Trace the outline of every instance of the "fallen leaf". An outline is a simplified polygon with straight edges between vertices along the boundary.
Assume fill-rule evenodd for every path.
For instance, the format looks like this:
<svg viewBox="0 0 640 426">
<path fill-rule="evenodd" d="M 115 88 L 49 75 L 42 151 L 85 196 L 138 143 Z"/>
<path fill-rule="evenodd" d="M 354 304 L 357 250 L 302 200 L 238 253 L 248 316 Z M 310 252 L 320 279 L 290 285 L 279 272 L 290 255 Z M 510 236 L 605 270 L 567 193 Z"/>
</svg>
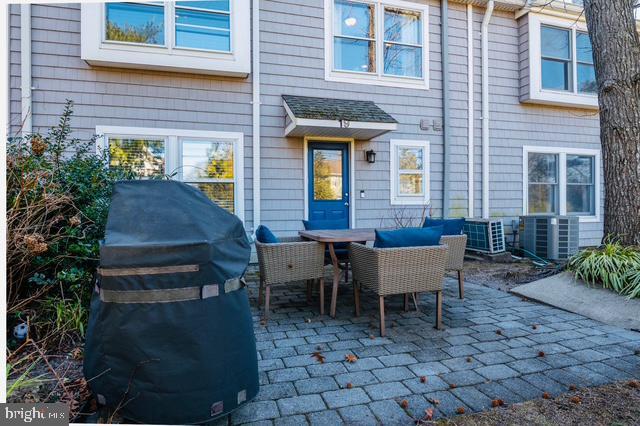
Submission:
<svg viewBox="0 0 640 426">
<path fill-rule="evenodd" d="M 307 318 L 304 320 L 308 323 L 311 323 L 312 322 L 311 318 Z"/>
<path fill-rule="evenodd" d="M 471 357 L 467 357 L 466 360 L 467 363 L 471 363 L 473 361 Z"/>
<path fill-rule="evenodd" d="M 627 385 L 633 388 L 638 389 L 640 388 L 640 382 L 635 380 L 631 380 Z"/>
<path fill-rule="evenodd" d="M 440 404 L 440 400 L 438 399 L 434 399 L 431 401 L 434 405 L 438 405 Z"/>
<path fill-rule="evenodd" d="M 407 409 L 409 405 L 408 401 L 406 399 L 401 401 L 400 405 L 403 409 Z"/>
<path fill-rule="evenodd" d="M 464 407 L 458 407 L 456 411 L 457 414 L 464 414 L 465 412 L 465 411 Z"/>
<path fill-rule="evenodd" d="M 350 382 L 346 384 L 346 388 L 348 389 L 352 389 L 353 388 L 353 384 Z"/>
<path fill-rule="evenodd" d="M 497 330 L 496 331 L 497 336 L 498 335 L 502 335 L 502 331 L 499 329 Z"/>
<path fill-rule="evenodd" d="M 83 357 L 83 350 L 81 347 L 77 347 L 72 350 L 71 355 L 74 360 L 81 360 Z"/>
<path fill-rule="evenodd" d="M 429 421 L 433 419 L 433 416 L 434 412 L 433 408 L 429 408 L 425 410 L 425 415 L 424 420 Z"/>
<path fill-rule="evenodd" d="M 358 359 L 356 355 L 352 354 L 348 354 L 345 356 L 345 360 L 350 363 L 355 363 Z"/>
<path fill-rule="evenodd" d="M 454 389 L 458 386 L 455 384 L 450 384 L 450 388 L 453 389 Z"/>
<path fill-rule="evenodd" d="M 425 376 L 421 376 L 420 378 L 420 382 L 422 383 L 426 383 L 427 381 L 427 377 Z"/>
<path fill-rule="evenodd" d="M 264 319 L 263 318 L 260 322 L 261 325 L 264 326 L 266 325 L 267 321 Z"/>
<path fill-rule="evenodd" d="M 318 345 L 317 347 L 316 345 L 316 350 L 318 351 L 322 350 L 322 346 Z"/>
<path fill-rule="evenodd" d="M 501 399 L 496 399 L 492 400 L 492 407 L 497 407 L 502 406 L 504 405 L 504 401 Z"/>
<path fill-rule="evenodd" d="M 533 326 L 532 324 L 532 329 L 535 330 L 539 329 L 538 328 L 538 326 L 534 324 Z"/>
<path fill-rule="evenodd" d="M 576 404 L 581 404 L 581 398 L 578 396 L 574 396 L 570 398 L 570 401 Z"/>
<path fill-rule="evenodd" d="M 316 358 L 317 361 L 321 364 L 323 364 L 325 361 L 325 356 L 323 356 L 319 351 L 317 352 L 313 352 L 311 356 Z"/>
<path fill-rule="evenodd" d="M 570 391 L 574 391 L 578 389 L 577 388 L 575 385 L 570 385 L 569 388 Z"/>
<path fill-rule="evenodd" d="M 551 396 L 548 392 L 544 392 L 542 396 L 543 399 L 550 399 L 551 397 Z"/>
<path fill-rule="evenodd" d="M 368 337 L 372 340 L 375 340 L 375 335 L 372 334 Z"/>
<path fill-rule="evenodd" d="M 545 355 L 546 354 L 542 351 L 539 351 L 538 353 L 538 357 L 544 357 Z"/>
</svg>

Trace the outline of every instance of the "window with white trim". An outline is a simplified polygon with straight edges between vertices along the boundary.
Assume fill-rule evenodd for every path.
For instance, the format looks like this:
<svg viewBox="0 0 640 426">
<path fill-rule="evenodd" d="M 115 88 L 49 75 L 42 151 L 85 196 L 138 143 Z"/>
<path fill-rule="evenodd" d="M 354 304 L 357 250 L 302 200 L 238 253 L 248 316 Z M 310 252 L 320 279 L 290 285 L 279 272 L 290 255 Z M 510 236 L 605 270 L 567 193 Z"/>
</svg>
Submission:
<svg viewBox="0 0 640 426">
<path fill-rule="evenodd" d="M 190 0 L 184 1 L 117 2 L 82 4 L 82 58 L 91 64 L 101 65 L 118 64 L 133 67 L 147 66 L 152 68 L 176 70 L 187 69 L 191 71 L 225 75 L 246 75 L 250 70 L 250 16 L 249 2 L 242 0 L 213 0 L 205 1 Z"/>
<path fill-rule="evenodd" d="M 546 25 L 541 25 L 541 47 L 542 85 L 543 89 L 567 91 L 579 93 L 596 93 L 597 89 L 591 44 L 588 33 L 569 29 L 559 28 Z M 574 61 L 573 48 L 574 43 L 576 55 Z M 577 76 L 574 84 L 573 80 L 573 74 Z"/>
<path fill-rule="evenodd" d="M 325 0 L 325 56 L 326 76 L 328 80 L 375 84 L 394 86 L 428 88 L 428 61 L 427 6 L 396 0 Z"/>
<path fill-rule="evenodd" d="M 429 141 L 390 140 L 390 163 L 391 185 L 390 189 L 391 199 L 391 204 L 423 205 L 429 202 Z"/>
<path fill-rule="evenodd" d="M 554 215 L 573 215 L 597 219 L 599 215 L 599 150 L 564 149 L 533 147 L 524 147 L 524 174 L 525 210 L 526 214 Z"/>
<path fill-rule="evenodd" d="M 520 21 L 522 36 L 528 37 L 528 43 L 520 43 L 522 58 L 528 57 L 528 67 L 521 67 L 521 101 L 526 102 L 594 108 L 598 108 L 597 87 L 592 47 L 585 23 L 557 17 L 529 13 Z"/>
<path fill-rule="evenodd" d="M 120 42 L 145 45 L 151 45 L 225 52 L 231 52 L 231 17 L 230 0 L 205 1 L 147 2 L 105 3 L 105 28 L 104 41 L 109 42 Z M 167 22 L 167 29 L 165 33 L 165 14 L 169 14 Z M 170 33 L 174 35 L 167 40 L 166 36 Z"/>
<path fill-rule="evenodd" d="M 243 162 L 242 147 L 243 135 L 238 133 L 114 127 L 97 127 L 97 133 L 102 139 L 100 148 L 106 151 L 109 161 L 109 167 L 126 169 L 141 178 L 156 178 L 171 177 L 189 184 L 199 189 L 220 206 L 242 218 L 243 212 Z"/>
</svg>

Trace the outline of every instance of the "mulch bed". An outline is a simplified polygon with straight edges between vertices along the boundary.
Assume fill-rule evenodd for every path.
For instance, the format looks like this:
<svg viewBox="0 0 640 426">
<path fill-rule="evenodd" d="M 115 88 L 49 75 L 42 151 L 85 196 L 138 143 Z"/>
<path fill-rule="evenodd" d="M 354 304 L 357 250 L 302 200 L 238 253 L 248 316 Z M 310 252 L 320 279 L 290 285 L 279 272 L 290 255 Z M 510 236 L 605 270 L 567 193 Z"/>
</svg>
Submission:
<svg viewBox="0 0 640 426">
<path fill-rule="evenodd" d="M 475 414 L 458 416 L 448 419 L 433 421 L 418 421 L 417 425 L 464 426 L 525 425 L 529 426 L 570 425 L 580 426 L 587 425 L 592 426 L 603 425 L 640 425 L 640 381 L 633 380 L 615 383 L 592 388 L 585 388 L 564 394 L 552 399 L 541 399 L 524 402 Z"/>
</svg>

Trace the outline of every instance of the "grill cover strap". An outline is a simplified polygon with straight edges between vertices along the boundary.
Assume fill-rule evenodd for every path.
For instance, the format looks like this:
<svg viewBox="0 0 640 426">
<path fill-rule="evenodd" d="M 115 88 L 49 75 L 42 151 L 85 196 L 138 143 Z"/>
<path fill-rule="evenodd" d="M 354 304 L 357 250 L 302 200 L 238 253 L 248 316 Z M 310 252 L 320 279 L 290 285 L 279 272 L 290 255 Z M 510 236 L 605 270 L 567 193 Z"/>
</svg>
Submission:
<svg viewBox="0 0 640 426">
<path fill-rule="evenodd" d="M 191 287 L 171 289 L 145 290 L 122 291 L 116 290 L 107 290 L 100 287 L 100 297 L 101 301 L 109 303 L 168 303 L 204 299 L 219 296 L 219 286 L 216 284 L 197 287 Z"/>
<path fill-rule="evenodd" d="M 155 267 L 122 268 L 98 268 L 98 274 L 104 277 L 108 277 L 138 275 L 147 275 L 170 274 L 174 273 L 197 272 L 199 271 L 199 265 L 178 265 Z"/>
</svg>

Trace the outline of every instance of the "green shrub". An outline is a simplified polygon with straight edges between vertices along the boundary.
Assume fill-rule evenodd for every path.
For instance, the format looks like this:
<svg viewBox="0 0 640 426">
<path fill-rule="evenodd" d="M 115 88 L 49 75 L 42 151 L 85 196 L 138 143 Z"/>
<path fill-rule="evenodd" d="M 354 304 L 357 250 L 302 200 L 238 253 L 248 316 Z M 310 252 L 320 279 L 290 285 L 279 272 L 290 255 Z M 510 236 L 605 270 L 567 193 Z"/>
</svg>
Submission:
<svg viewBox="0 0 640 426">
<path fill-rule="evenodd" d="M 99 240 L 103 237 L 113 181 L 134 177 L 130 172 L 106 168 L 106 158 L 95 153 L 95 139 L 83 140 L 71 138 L 72 102 L 68 100 L 58 125 L 50 129 L 46 135 L 36 134 L 11 139 L 7 145 L 7 304 L 10 327 L 18 321 L 31 320 L 30 338 L 36 339 L 50 336 L 53 330 L 67 329 L 79 335 L 83 335 L 87 308 L 92 288 L 92 281 L 99 254 Z"/>
<path fill-rule="evenodd" d="M 577 278 L 584 280 L 588 284 L 599 284 L 606 288 L 631 298 L 640 296 L 640 248 L 631 246 L 624 246 L 616 241 L 608 241 L 600 247 L 582 250 L 570 259 L 567 266 L 569 270 L 573 272 Z"/>
</svg>

